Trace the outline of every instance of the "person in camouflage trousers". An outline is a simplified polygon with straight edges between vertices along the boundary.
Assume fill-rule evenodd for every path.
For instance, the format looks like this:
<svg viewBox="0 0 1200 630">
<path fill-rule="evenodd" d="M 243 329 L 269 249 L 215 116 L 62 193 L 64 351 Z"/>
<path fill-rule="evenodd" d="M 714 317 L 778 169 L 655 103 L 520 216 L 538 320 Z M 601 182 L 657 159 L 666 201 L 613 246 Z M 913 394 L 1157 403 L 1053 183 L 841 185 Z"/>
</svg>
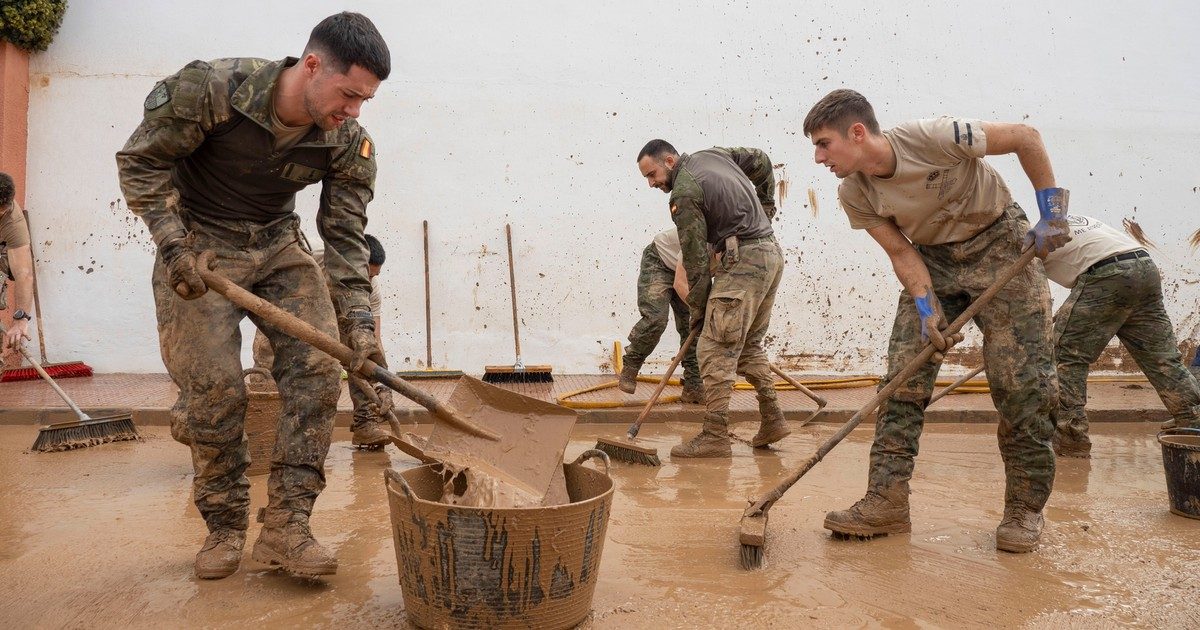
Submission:
<svg viewBox="0 0 1200 630">
<path fill-rule="evenodd" d="M 881 406 L 871 450 L 867 493 L 848 509 L 828 512 L 823 526 L 838 535 L 864 537 L 911 531 L 908 494 L 925 413 L 944 352 L 962 337 L 941 332 L 1030 248 L 1042 259 L 1071 240 L 1066 220 L 1067 191 L 1056 186 L 1049 158 L 1036 129 L 1023 125 L 947 117 L 909 121 L 883 132 L 868 101 L 854 90 L 838 89 L 824 97 L 809 111 L 802 128 L 814 145 L 814 159 L 842 180 L 837 195 L 853 229 L 864 229 L 885 251 L 902 286 L 888 349 L 887 372 L 879 387 L 885 387 L 930 344 L 937 352 Z M 984 335 L 983 351 L 992 398 L 1000 416 L 997 436 L 1006 476 L 1004 515 L 996 531 L 996 548 L 1010 553 L 1036 550 L 1044 524 L 1042 511 L 1052 489 L 1055 462 L 1051 444 L 1053 425 L 1050 415 L 1057 398 L 1057 380 L 1052 358 L 1050 293 L 1041 262 L 1035 259 L 1010 280 L 974 318 Z M 1032 229 L 999 173 L 983 159 L 987 155 L 1015 153 L 1036 192 L 1040 219 Z"/>
<path fill-rule="evenodd" d="M 1060 391 L 1055 417 L 1054 451 L 1060 456 L 1090 457 L 1091 444 L 1086 409 L 1088 368 L 1116 335 L 1151 383 L 1172 417 L 1163 428 L 1175 426 L 1200 428 L 1200 385 L 1184 364 L 1171 323 L 1164 306 L 1159 270 L 1145 249 L 1127 235 L 1089 216 L 1069 215 L 1073 236 L 1071 242 L 1047 256 L 1045 266 L 1050 279 L 1072 290 L 1056 314 L 1054 326 L 1055 350 Z"/>
<path fill-rule="evenodd" d="M 666 328 L 670 312 L 674 311 L 674 318 L 681 345 L 685 342 L 690 330 L 689 312 L 686 300 L 688 295 L 687 277 L 682 267 L 678 235 L 674 227 L 657 235 L 643 251 L 637 286 L 638 304 L 641 317 L 629 334 L 629 344 L 622 361 L 623 367 L 618 384 L 620 389 L 627 393 L 634 393 L 638 374 L 646 358 L 653 352 Z M 696 344 L 692 343 L 681 361 L 684 373 L 681 401 L 690 404 L 703 403 L 704 391 L 696 355 Z"/>
<path fill-rule="evenodd" d="M 193 498 L 210 532 L 193 564 L 197 578 L 225 578 L 240 565 L 248 521 L 247 449 L 243 426 L 247 400 L 240 362 L 241 336 L 238 325 L 247 313 L 208 289 L 195 268 L 199 253 L 213 252 L 216 270 L 249 291 L 330 335 L 339 335 L 354 349 L 357 363 L 368 357 L 382 362 L 369 309 L 368 248 L 364 236 L 367 203 L 372 199 L 376 167 L 373 143 L 354 119 L 390 72 L 390 52 L 373 24 L 363 15 L 340 12 L 315 26 L 301 59 L 226 58 L 210 62 L 195 61 L 156 85 L 144 101 L 144 118 L 117 156 L 120 184 L 131 211 L 144 221 L 158 249 L 152 281 L 163 361 L 181 393 L 175 409 L 186 417 L 194 468 Z M 267 334 L 276 354 L 272 372 L 279 386 L 283 410 L 272 458 L 264 525 L 251 553 L 256 562 L 306 576 L 335 574 L 338 559 L 313 537 L 308 523 L 315 500 L 325 485 L 324 468 L 340 386 L 338 361 L 304 343 L 286 336 L 251 314 L 250 319 Z M 323 186 L 315 221 L 326 247 L 322 272 L 308 248 L 294 210 L 296 192 L 316 182 Z"/>
<path fill-rule="evenodd" d="M 768 155 L 756 148 L 715 148 L 681 156 L 669 143 L 653 139 L 638 153 L 638 168 L 651 186 L 670 193 L 670 211 L 677 228 L 689 289 L 688 303 L 691 326 L 703 326 L 698 339 L 697 357 L 704 385 L 706 410 L 701 433 L 670 451 L 673 458 L 731 457 L 728 423 L 729 402 L 736 376 L 742 374 L 756 389 L 762 421 L 751 445 L 759 448 L 778 441 L 790 434 L 774 386 L 774 379 L 763 346 L 783 268 L 782 252 L 774 237 L 771 220 L 775 213 L 773 168 Z"/>
</svg>

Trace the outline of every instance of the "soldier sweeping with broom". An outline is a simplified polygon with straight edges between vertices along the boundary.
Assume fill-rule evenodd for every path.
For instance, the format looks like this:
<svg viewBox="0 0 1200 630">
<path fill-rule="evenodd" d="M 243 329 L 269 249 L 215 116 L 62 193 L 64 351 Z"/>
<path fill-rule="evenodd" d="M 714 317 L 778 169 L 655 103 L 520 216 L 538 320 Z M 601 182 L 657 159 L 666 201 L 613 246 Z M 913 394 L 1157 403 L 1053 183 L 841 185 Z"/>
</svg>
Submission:
<svg viewBox="0 0 1200 630">
<path fill-rule="evenodd" d="M 12 326 L 4 333 L 2 347 L 6 350 L 17 350 L 29 336 L 28 329 L 33 300 L 33 267 L 30 243 L 30 234 L 22 211 L 15 201 L 15 184 L 10 174 L 0 172 L 0 310 L 7 308 L 6 289 L 9 279 L 13 282 L 13 302 L 15 306 Z"/>
<path fill-rule="evenodd" d="M 783 267 L 782 252 L 774 237 L 771 220 L 775 212 L 773 170 L 768 156 L 761 150 L 749 148 L 717 148 L 681 155 L 665 140 L 651 140 L 637 155 L 638 168 L 650 186 L 670 194 L 670 211 L 677 228 L 689 289 L 688 303 L 692 328 L 702 327 L 696 350 L 705 392 L 706 412 L 701 433 L 670 451 L 673 458 L 731 457 L 731 446 L 728 428 L 728 408 L 736 375 L 742 375 L 756 388 L 762 422 L 751 443 L 763 447 L 790 434 L 774 386 L 774 376 L 762 346 Z"/>
<path fill-rule="evenodd" d="M 838 196 L 853 228 L 866 230 L 888 254 L 902 287 L 888 353 L 888 375 L 879 387 L 885 388 L 930 342 L 943 353 L 957 339 L 944 337 L 945 317 L 956 318 L 1032 245 L 1040 258 L 1069 241 L 1066 191 L 1056 186 L 1050 162 L 1038 132 L 1024 125 L 951 118 L 912 121 L 881 132 L 870 103 L 856 91 L 841 89 L 828 94 L 813 107 L 804 121 L 804 131 L 815 145 L 815 160 L 842 179 Z M 1057 382 L 1052 358 L 1050 296 L 1042 266 L 1036 261 L 1023 268 L 974 318 L 984 334 L 984 356 L 993 399 L 1001 417 L 998 438 L 1007 478 L 1004 515 L 996 531 L 997 549 L 1025 553 L 1036 549 L 1043 526 L 1042 509 L 1050 493 L 1054 475 L 1051 411 L 1057 399 Z M 848 509 L 828 513 L 823 526 L 837 534 L 861 537 L 910 531 L 909 489 L 924 413 L 940 365 L 940 351 L 892 394 L 882 406 L 871 453 L 867 494 Z M 1032 229 L 998 173 L 982 157 L 1015 152 L 1035 189 L 1041 218 Z"/>
<path fill-rule="evenodd" d="M 222 578 L 237 571 L 248 525 L 249 485 L 244 473 L 249 462 L 243 428 L 247 400 L 240 362 L 242 309 L 208 289 L 196 265 L 201 252 L 210 252 L 236 284 L 335 338 L 340 330 L 360 365 L 369 359 L 382 365 L 369 306 L 368 247 L 364 236 L 367 203 L 372 199 L 376 168 L 374 143 L 354 119 L 391 71 L 387 45 L 369 18 L 346 11 L 322 20 L 313 30 L 302 57 L 271 61 L 249 58 L 196 61 L 157 84 L 144 101 L 144 118 L 117 156 L 121 186 L 130 209 L 145 222 L 158 248 L 152 279 L 163 360 L 178 388 L 191 434 L 195 502 L 210 531 L 193 564 L 197 578 Z M 325 485 L 324 468 L 340 389 L 338 360 L 250 315 L 255 324 L 267 333 L 275 352 L 273 372 L 284 405 L 271 465 L 264 525 L 251 555 L 256 562 L 308 576 L 335 574 L 338 559 L 313 537 L 308 523 L 315 499 Z M 322 188 L 316 220 L 325 247 L 324 275 L 307 248 L 294 209 L 296 192 L 318 182 Z"/>
</svg>

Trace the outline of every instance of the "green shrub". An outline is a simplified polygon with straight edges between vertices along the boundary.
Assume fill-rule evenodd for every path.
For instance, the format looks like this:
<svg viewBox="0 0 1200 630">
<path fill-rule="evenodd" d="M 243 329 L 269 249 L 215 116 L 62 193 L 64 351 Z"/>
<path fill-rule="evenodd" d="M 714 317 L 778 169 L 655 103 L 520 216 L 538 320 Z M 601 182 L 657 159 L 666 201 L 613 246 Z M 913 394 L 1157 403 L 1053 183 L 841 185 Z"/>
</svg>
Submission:
<svg viewBox="0 0 1200 630">
<path fill-rule="evenodd" d="M 67 5 L 67 0 L 0 0 L 0 39 L 6 40 L 23 49 L 30 51 L 45 51 L 59 30 Z"/>
</svg>

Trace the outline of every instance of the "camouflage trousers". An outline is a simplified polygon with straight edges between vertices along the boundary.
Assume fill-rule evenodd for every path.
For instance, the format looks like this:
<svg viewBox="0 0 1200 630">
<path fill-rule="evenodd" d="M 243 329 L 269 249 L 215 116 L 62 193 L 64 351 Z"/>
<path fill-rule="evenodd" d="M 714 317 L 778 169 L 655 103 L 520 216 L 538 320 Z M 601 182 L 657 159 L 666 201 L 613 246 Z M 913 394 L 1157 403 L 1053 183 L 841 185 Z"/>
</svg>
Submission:
<svg viewBox="0 0 1200 630">
<path fill-rule="evenodd" d="M 736 376 L 741 375 L 755 388 L 760 406 L 776 403 L 777 395 L 774 386 L 774 377 L 763 346 L 784 264 L 781 248 L 772 236 L 740 243 L 737 252 L 725 252 L 718 263 L 706 306 L 705 320 L 698 341 L 697 355 L 705 389 L 706 414 L 705 423 L 727 424 L 729 402 Z"/>
<path fill-rule="evenodd" d="M 1164 405 L 1180 427 L 1200 427 L 1200 386 L 1184 364 L 1172 326 L 1164 307 L 1159 269 L 1149 257 L 1111 263 L 1080 275 L 1070 294 L 1057 313 L 1055 321 L 1055 351 L 1061 392 L 1055 415 L 1058 430 L 1063 437 L 1075 441 L 1088 441 L 1088 420 L 1084 409 L 1087 398 L 1087 380 L 1090 364 L 1095 361 L 1114 336 L 1120 340 L 1158 393 Z"/>
<path fill-rule="evenodd" d="M 268 483 L 269 508 L 307 516 L 325 485 L 324 462 L 328 450 L 340 387 L 338 361 L 311 346 L 287 336 L 212 291 L 195 300 L 183 300 L 171 288 L 161 256 L 154 266 L 153 286 L 163 362 L 180 392 L 174 411 L 183 414 L 191 434 L 195 502 L 210 530 L 247 528 L 250 486 L 244 472 L 249 463 L 244 427 L 247 398 L 242 375 L 240 321 L 247 316 L 266 333 L 277 356 L 271 371 L 280 389 L 282 409 Z M 293 216 L 265 226 L 245 221 L 202 222 L 185 218 L 196 237 L 196 251 L 214 251 L 217 270 L 242 287 L 333 336 L 338 334 L 335 312 L 321 271 L 301 239 L 298 219 Z"/>
<path fill-rule="evenodd" d="M 983 355 L 992 398 L 999 413 L 998 440 L 1006 474 L 1006 504 L 1016 501 L 1040 511 L 1052 490 L 1055 460 L 1051 445 L 1053 430 L 1051 413 L 1057 399 L 1057 381 L 1052 356 L 1051 333 L 1051 298 L 1041 262 L 1035 259 L 984 307 L 974 319 L 983 333 Z M 955 319 L 1019 257 L 1022 240 L 1029 226 L 1022 210 L 1014 203 L 999 220 L 972 238 L 958 243 L 916 247 L 927 267 L 947 321 Z M 899 388 L 882 407 L 871 449 L 869 487 L 878 491 L 911 479 L 924 415 L 940 365 L 930 362 Z M 901 291 L 888 352 L 888 370 L 881 389 L 921 352 L 920 320 L 910 293 Z"/>
<path fill-rule="evenodd" d="M 385 423 L 385 419 L 371 409 L 370 399 L 355 380 L 349 380 L 349 391 L 353 407 L 353 412 L 351 430 L 357 430 L 369 423 Z M 274 352 L 268 339 L 262 330 L 256 330 L 253 345 L 253 358 L 255 367 L 260 367 L 271 371 L 274 361 Z M 342 338 L 341 342 L 346 343 L 348 339 Z"/>
<path fill-rule="evenodd" d="M 685 341 L 690 331 L 690 319 L 689 308 L 674 290 L 675 270 L 668 267 L 662 260 L 652 242 L 643 252 L 638 282 L 638 304 L 641 318 L 629 333 L 629 345 L 623 357 L 623 365 L 640 370 L 645 360 L 655 349 L 668 323 L 669 313 L 673 311 L 676 330 L 680 336 L 680 346 Z M 695 343 L 682 358 L 685 385 L 699 386 L 701 382 Z"/>
</svg>

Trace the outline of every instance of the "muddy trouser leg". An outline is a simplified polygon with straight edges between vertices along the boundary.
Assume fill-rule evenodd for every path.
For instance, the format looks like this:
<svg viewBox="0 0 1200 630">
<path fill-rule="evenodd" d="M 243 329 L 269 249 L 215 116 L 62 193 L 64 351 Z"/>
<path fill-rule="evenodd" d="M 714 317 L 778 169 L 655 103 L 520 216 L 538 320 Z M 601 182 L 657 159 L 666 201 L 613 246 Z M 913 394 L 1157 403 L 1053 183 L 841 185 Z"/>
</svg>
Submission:
<svg viewBox="0 0 1200 630">
<path fill-rule="evenodd" d="M 351 380 L 349 384 L 349 391 L 353 406 L 353 413 L 351 430 L 357 430 L 366 424 L 384 422 L 383 418 L 371 410 L 369 403 L 369 398 L 356 381 Z"/>
<path fill-rule="evenodd" d="M 1130 279 L 1129 286 L 1136 294 L 1136 302 L 1129 316 L 1117 332 L 1119 338 L 1158 393 L 1164 405 L 1176 421 L 1176 426 L 1200 428 L 1200 386 L 1183 363 L 1171 322 L 1165 311 L 1161 288 L 1161 277 L 1155 264 L 1148 258 L 1113 263 L 1131 268 L 1126 274 Z"/>
<path fill-rule="evenodd" d="M 179 399 L 172 411 L 184 415 L 191 434 L 191 450 L 195 476 L 193 481 L 194 501 L 210 532 L 222 529 L 246 530 L 248 524 L 249 483 L 244 474 L 249 461 L 244 432 L 244 419 L 247 401 L 240 365 L 241 337 L 238 325 L 246 313 L 213 291 L 195 300 L 183 300 L 171 287 L 161 258 L 156 258 L 152 280 L 162 358 L 171 378 L 179 388 Z M 234 277 L 244 276 L 254 265 L 247 255 L 226 251 L 218 251 L 217 259 L 222 271 Z"/>
<path fill-rule="evenodd" d="M 271 370 L 274 362 L 274 352 L 268 338 L 261 330 L 256 328 L 255 336 L 252 345 L 252 354 L 254 367 Z"/>
<path fill-rule="evenodd" d="M 640 370 L 645 360 L 654 350 L 667 326 L 673 293 L 674 272 L 665 266 L 652 242 L 643 252 L 638 281 L 638 304 L 641 318 L 629 333 L 629 345 L 623 358 L 624 367 Z"/>
<path fill-rule="evenodd" d="M 757 320 L 764 301 L 769 295 L 773 299 L 773 289 L 777 287 L 783 264 L 777 245 L 771 240 L 741 246 L 738 261 L 730 265 L 723 259 L 717 270 L 708 299 L 703 329 L 698 339 L 697 355 L 704 384 L 707 411 L 704 423 L 727 426 L 729 403 L 740 359 L 750 333 L 751 325 Z M 766 321 L 769 322 L 769 302 Z"/>
<path fill-rule="evenodd" d="M 1051 301 L 1048 284 L 1040 261 L 1035 259 L 1001 291 L 974 319 L 984 334 L 983 353 L 992 399 L 999 413 L 998 442 L 1006 473 L 1006 507 L 1019 502 L 1030 510 L 1040 511 L 1049 497 L 1053 484 L 1055 460 L 1050 440 L 1054 430 L 1051 413 L 1058 400 L 1058 382 L 1053 358 Z M 1013 205 L 1008 216 L 969 241 L 969 250 L 962 253 L 972 258 L 970 272 L 964 273 L 963 285 L 969 288 L 973 300 L 994 283 L 998 275 L 1020 257 L 1021 244 L 1029 226 L 1024 214 L 1013 214 Z"/>
<path fill-rule="evenodd" d="M 311 514 L 313 503 L 325 485 L 323 465 L 329 449 L 337 401 L 340 394 L 340 366 L 336 360 L 311 346 L 274 329 L 251 317 L 270 339 L 275 355 L 272 371 L 280 392 L 282 410 L 268 483 L 269 511 L 287 511 L 305 517 Z M 334 310 L 323 275 L 313 257 L 294 240 L 265 261 L 252 291 L 275 305 L 309 323 L 328 336 L 339 337 Z"/>
<path fill-rule="evenodd" d="M 670 302 L 677 331 L 680 337 L 680 347 L 685 341 L 690 332 L 690 310 L 688 306 L 672 288 L 670 295 Z M 683 381 L 685 386 L 692 387 L 698 387 L 702 385 L 697 357 L 697 343 L 693 342 L 685 354 L 681 362 L 683 370 Z"/>
<path fill-rule="evenodd" d="M 1080 443 L 1090 442 L 1088 421 L 1085 409 L 1087 398 L 1087 380 L 1090 365 L 1097 359 L 1130 314 L 1129 298 L 1122 293 L 1119 282 L 1112 282 L 1112 270 L 1107 266 L 1096 271 L 1080 274 L 1071 292 L 1058 311 L 1054 320 L 1054 345 L 1059 387 L 1059 398 L 1053 414 L 1053 422 L 1062 439 Z"/>
<path fill-rule="evenodd" d="M 775 378 L 763 347 L 763 342 L 768 330 L 774 302 L 782 274 L 783 260 L 782 253 L 777 243 L 771 242 L 750 245 L 749 255 L 771 260 L 774 264 L 771 268 L 777 270 L 770 279 L 758 308 L 749 325 L 746 341 L 738 361 L 737 374 L 744 376 L 755 389 L 760 410 L 777 405 L 777 393 L 774 386 Z M 759 246 L 767 251 L 758 252 Z M 742 255 L 747 255 L 746 249 Z"/>
</svg>

